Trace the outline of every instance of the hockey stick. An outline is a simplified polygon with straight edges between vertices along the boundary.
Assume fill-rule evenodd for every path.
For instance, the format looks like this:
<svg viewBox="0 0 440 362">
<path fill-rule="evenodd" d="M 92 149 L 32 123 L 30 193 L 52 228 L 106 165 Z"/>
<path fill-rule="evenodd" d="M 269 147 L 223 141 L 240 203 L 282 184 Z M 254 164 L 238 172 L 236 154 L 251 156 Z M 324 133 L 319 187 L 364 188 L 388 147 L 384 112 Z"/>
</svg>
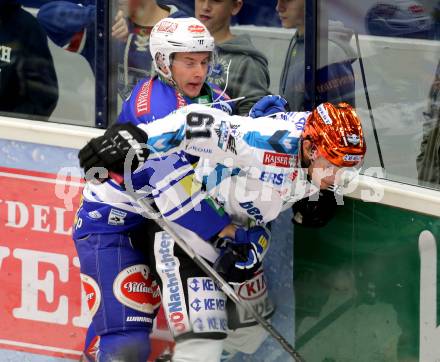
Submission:
<svg viewBox="0 0 440 362">
<path fill-rule="evenodd" d="M 126 189 L 131 198 L 135 200 L 138 205 L 142 208 L 143 216 L 153 220 L 166 232 L 173 238 L 176 243 L 195 263 L 198 266 L 214 281 L 225 294 L 228 297 L 237 305 L 242 307 L 273 337 L 293 359 L 296 362 L 305 362 L 304 360 L 287 340 L 263 317 L 258 313 L 248 301 L 242 299 L 236 294 L 234 290 L 214 268 L 203 258 L 199 255 L 183 240 L 175 233 L 159 213 L 156 212 L 146 200 L 138 196 L 132 187 L 130 180 Z"/>
</svg>

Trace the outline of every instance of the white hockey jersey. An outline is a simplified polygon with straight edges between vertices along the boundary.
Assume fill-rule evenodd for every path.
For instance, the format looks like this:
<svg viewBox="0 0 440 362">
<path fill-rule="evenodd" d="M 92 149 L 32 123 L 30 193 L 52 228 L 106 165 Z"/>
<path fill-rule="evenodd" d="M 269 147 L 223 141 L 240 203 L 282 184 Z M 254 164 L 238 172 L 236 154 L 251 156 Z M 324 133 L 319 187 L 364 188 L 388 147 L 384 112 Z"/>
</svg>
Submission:
<svg viewBox="0 0 440 362">
<path fill-rule="evenodd" d="M 190 105 L 174 112 L 158 122 L 138 125 L 149 135 L 148 143 L 152 157 L 163 155 L 182 150 L 189 154 L 200 157 L 196 170 L 196 179 L 203 184 L 207 192 L 224 207 L 225 211 L 241 224 L 250 217 L 257 223 L 266 223 L 276 218 L 280 212 L 290 207 L 294 202 L 317 192 L 318 188 L 307 181 L 307 173 L 300 166 L 300 136 L 310 112 L 301 112 L 279 113 L 271 117 L 254 118 L 238 116 L 231 116 L 219 110 L 199 105 Z"/>
</svg>

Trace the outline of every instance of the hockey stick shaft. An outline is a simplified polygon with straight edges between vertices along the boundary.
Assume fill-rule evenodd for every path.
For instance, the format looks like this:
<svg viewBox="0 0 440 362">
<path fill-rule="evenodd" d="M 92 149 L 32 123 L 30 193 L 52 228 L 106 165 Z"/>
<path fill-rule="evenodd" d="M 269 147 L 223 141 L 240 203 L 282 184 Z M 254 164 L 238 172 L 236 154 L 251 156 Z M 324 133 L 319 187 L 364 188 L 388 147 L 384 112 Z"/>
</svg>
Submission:
<svg viewBox="0 0 440 362">
<path fill-rule="evenodd" d="M 195 252 L 189 245 L 176 234 L 162 217 L 157 215 L 148 203 L 143 199 L 137 199 L 137 202 L 141 207 L 145 213 L 145 216 L 150 216 L 149 218 L 153 220 L 166 232 L 171 236 L 179 247 L 212 279 L 216 282 L 222 291 L 236 304 L 243 307 L 283 348 L 293 359 L 296 362 L 304 362 L 304 360 L 287 340 L 263 317 L 258 313 L 248 301 L 243 300 L 236 294 L 234 290 L 224 279 L 220 274 L 215 271 L 207 261 L 197 254 Z"/>
<path fill-rule="evenodd" d="M 384 162 L 378 136 L 372 109 L 366 80 L 363 60 L 361 52 L 358 33 L 355 33 L 355 37 L 357 50 L 358 54 L 359 62 L 365 95 L 371 121 L 373 129 L 373 133 L 375 140 L 379 159 L 382 169 L 385 170 Z"/>
</svg>

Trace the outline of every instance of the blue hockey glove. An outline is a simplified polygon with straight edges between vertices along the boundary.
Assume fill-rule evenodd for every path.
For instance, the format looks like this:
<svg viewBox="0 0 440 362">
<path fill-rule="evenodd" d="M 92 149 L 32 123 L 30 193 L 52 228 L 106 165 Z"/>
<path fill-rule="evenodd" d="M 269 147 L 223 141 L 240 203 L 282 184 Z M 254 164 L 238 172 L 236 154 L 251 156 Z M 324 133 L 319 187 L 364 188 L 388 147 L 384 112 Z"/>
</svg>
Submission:
<svg viewBox="0 0 440 362">
<path fill-rule="evenodd" d="M 254 269 L 257 264 L 261 264 L 263 258 L 266 253 L 269 246 L 270 236 L 269 231 L 265 228 L 261 226 L 257 226 L 246 230 L 242 228 L 238 228 L 235 234 L 234 247 L 242 249 L 247 248 L 247 253 L 245 252 L 243 260 L 239 260 L 235 263 L 235 267 L 239 269 Z"/>
<path fill-rule="evenodd" d="M 282 97 L 278 95 L 267 95 L 259 100 L 254 106 L 250 109 L 249 114 L 250 117 L 255 118 L 265 116 L 269 116 L 269 115 L 281 112 L 288 112 L 288 104 L 287 100 Z"/>
<path fill-rule="evenodd" d="M 222 239 L 221 243 L 216 245 L 220 246 L 221 251 L 220 255 L 214 264 L 214 268 L 229 282 L 234 283 L 242 283 L 252 278 L 254 274 L 260 267 L 264 256 L 268 250 L 270 239 L 270 233 L 266 228 L 259 226 L 246 230 L 242 228 L 237 229 L 235 236 L 235 240 L 227 239 Z"/>
</svg>

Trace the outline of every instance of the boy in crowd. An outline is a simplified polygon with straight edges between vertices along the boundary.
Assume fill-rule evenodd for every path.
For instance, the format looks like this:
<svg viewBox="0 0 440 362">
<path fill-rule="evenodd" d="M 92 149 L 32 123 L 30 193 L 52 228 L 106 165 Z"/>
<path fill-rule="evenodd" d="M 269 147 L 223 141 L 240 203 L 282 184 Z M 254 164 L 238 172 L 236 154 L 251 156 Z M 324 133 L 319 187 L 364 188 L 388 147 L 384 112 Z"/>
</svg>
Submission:
<svg viewBox="0 0 440 362">
<path fill-rule="evenodd" d="M 265 95 L 269 94 L 268 90 L 270 83 L 268 67 L 268 62 L 264 54 L 257 50 L 247 34 L 239 35 L 232 34 L 230 27 L 232 17 L 238 14 L 243 5 L 243 0 L 195 0 L 195 15 L 208 29 L 214 38 L 218 57 L 215 65 L 209 76 L 208 80 L 223 89 L 231 98 L 246 97 L 237 101 L 237 114 L 246 115 L 254 104 Z"/>
<path fill-rule="evenodd" d="M 356 54 L 349 43 L 353 33 L 350 29 L 345 28 L 341 22 L 330 21 L 328 28 L 328 62 L 317 71 L 317 95 L 320 102 L 330 102 L 334 103 L 345 102 L 355 106 L 355 79 L 352 64 L 357 58 Z M 304 111 L 305 91 L 305 46 L 304 41 L 305 19 L 305 7 L 304 0 L 278 0 L 276 8 L 283 27 L 287 29 L 296 28 L 296 33 L 290 42 L 280 81 L 280 93 L 288 102 L 290 109 L 294 111 Z"/>
</svg>

